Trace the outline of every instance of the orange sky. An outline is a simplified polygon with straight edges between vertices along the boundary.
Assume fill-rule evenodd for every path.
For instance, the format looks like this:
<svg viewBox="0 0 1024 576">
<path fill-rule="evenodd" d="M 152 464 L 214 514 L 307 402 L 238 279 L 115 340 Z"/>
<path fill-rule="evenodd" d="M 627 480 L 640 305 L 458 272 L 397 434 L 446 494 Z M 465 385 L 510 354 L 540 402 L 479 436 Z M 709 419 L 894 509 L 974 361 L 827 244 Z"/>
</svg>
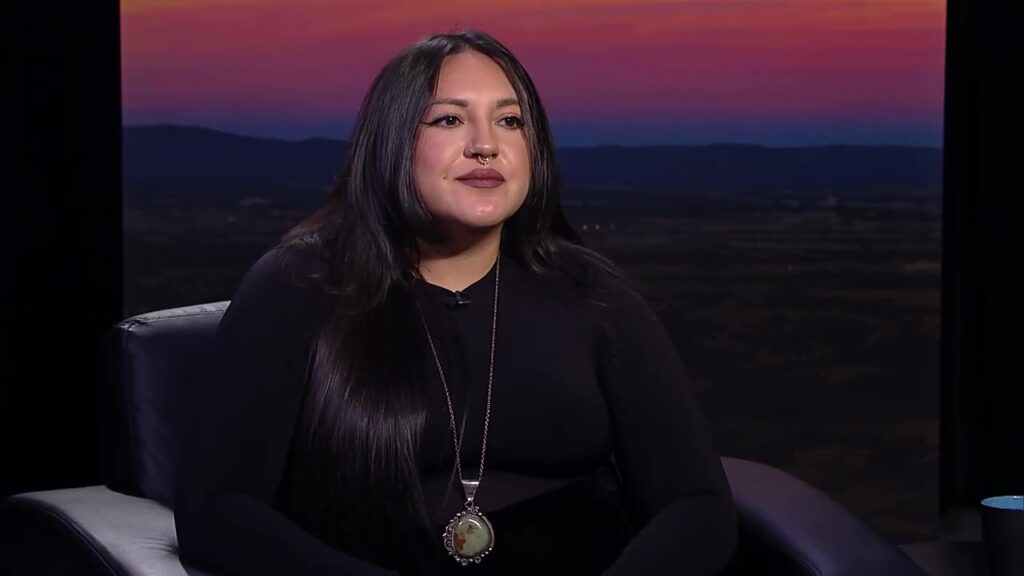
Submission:
<svg viewBox="0 0 1024 576">
<path fill-rule="evenodd" d="M 346 136 L 347 124 L 377 70 L 402 46 L 430 32 L 473 25 L 494 35 L 516 52 L 533 77 L 558 133 L 610 140 L 673 139 L 737 139 L 785 142 L 786 130 L 842 141 L 941 144 L 945 3 L 933 0 L 647 1 L 587 0 L 447 1 L 292 0 L 122 0 L 123 116 L 126 123 L 172 122 L 197 124 L 279 136 Z"/>
</svg>

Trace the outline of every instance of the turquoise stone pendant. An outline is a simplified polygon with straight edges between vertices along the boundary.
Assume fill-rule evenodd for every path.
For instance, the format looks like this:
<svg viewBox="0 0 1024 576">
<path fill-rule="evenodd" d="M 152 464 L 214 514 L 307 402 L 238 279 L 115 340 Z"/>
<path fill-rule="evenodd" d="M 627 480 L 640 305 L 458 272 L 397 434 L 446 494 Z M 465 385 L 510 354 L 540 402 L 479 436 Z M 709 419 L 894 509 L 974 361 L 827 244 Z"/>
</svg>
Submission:
<svg viewBox="0 0 1024 576">
<path fill-rule="evenodd" d="M 476 506 L 469 506 L 467 509 L 455 515 L 446 527 L 444 534 L 444 545 L 449 554 L 457 561 L 463 565 L 467 565 L 471 562 L 478 563 L 493 549 L 494 541 L 494 533 L 492 525 Z"/>
<path fill-rule="evenodd" d="M 443 540 L 445 548 L 456 561 L 465 566 L 471 563 L 479 563 L 493 548 L 495 539 L 492 525 L 475 504 L 474 500 L 479 481 L 462 480 L 466 497 L 465 510 L 455 515 L 448 524 L 443 534 Z"/>
</svg>

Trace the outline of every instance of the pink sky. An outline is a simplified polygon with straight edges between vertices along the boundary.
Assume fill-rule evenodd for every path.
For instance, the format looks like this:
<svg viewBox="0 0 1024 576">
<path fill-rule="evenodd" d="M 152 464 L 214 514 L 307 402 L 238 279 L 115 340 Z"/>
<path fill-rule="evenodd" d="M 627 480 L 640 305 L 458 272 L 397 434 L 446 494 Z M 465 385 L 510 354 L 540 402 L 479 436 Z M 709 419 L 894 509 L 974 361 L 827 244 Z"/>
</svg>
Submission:
<svg viewBox="0 0 1024 576">
<path fill-rule="evenodd" d="M 123 0 L 122 5 L 123 106 L 125 124 L 169 122 L 227 128 L 238 132 L 289 137 L 316 136 L 346 137 L 352 116 L 376 71 L 403 46 L 428 33 L 472 25 L 493 34 L 515 52 L 533 76 L 560 139 L 583 143 L 736 140 L 769 144 L 825 141 L 941 145 L 945 3 L 934 0 L 649 1 L 585 0 L 468 1 L 240 0 Z"/>
</svg>

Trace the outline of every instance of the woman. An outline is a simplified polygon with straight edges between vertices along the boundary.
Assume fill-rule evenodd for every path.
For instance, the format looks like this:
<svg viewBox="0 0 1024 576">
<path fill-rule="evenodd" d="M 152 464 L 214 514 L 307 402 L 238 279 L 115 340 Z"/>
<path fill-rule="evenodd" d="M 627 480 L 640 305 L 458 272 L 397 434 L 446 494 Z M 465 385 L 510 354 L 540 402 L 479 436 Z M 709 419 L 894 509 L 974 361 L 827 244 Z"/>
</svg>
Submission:
<svg viewBox="0 0 1024 576">
<path fill-rule="evenodd" d="M 321 208 L 289 232 L 245 277 L 218 327 L 220 374 L 181 465 L 176 506 L 178 539 L 184 561 L 231 574 L 699 574 L 719 573 L 735 546 L 735 512 L 728 485 L 674 347 L 652 312 L 608 261 L 583 246 L 568 226 L 560 204 L 552 137 L 538 95 L 526 71 L 505 47 L 479 31 L 425 37 L 396 56 L 377 76 L 361 108 L 345 172 Z"/>
</svg>

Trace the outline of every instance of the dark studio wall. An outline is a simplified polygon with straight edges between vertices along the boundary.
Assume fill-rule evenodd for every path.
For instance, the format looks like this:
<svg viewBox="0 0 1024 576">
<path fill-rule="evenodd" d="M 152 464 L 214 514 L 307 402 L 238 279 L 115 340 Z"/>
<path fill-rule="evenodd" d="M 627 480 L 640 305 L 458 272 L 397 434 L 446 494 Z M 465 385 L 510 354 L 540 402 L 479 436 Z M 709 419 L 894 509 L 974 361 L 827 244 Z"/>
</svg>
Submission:
<svg viewBox="0 0 1024 576">
<path fill-rule="evenodd" d="M 2 206 L 4 259 L 0 287 L 0 495 L 30 490 L 98 483 L 96 387 L 99 343 L 104 331 L 121 317 L 121 245 L 119 4 L 115 0 L 59 4 L 28 2 L 7 3 L 4 8 L 4 158 Z"/>
<path fill-rule="evenodd" d="M 940 506 L 961 505 L 973 506 L 982 497 L 995 494 L 1024 493 L 1024 417 L 1024 376 L 1016 336 L 1021 321 L 1022 276 L 1018 271 L 1022 241 L 1020 186 L 1016 174 L 1019 133 L 1015 133 L 1021 98 L 1012 91 L 1021 58 L 1011 56 L 1009 2 L 955 0 L 948 3 L 945 115 L 943 290 L 943 323 L 940 489 Z"/>
</svg>

